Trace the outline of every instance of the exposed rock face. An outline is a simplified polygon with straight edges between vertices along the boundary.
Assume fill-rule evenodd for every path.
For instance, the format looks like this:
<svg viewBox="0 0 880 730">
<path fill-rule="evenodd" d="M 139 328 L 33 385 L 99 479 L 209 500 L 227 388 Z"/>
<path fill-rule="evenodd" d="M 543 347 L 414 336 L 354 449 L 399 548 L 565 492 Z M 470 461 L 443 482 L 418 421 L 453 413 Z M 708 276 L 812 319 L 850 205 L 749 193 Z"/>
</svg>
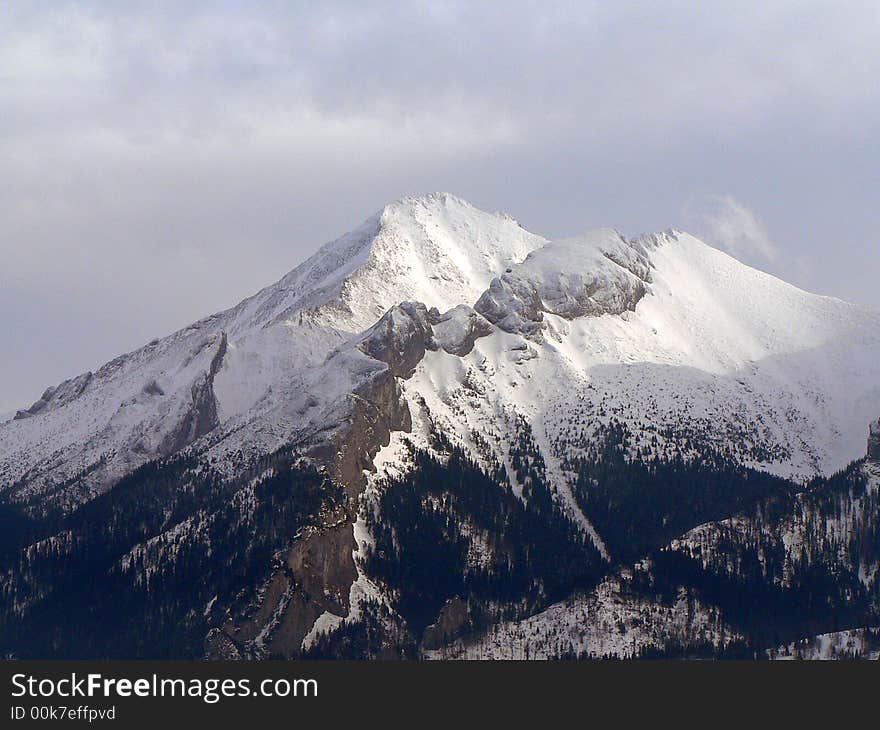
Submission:
<svg viewBox="0 0 880 730">
<path fill-rule="evenodd" d="M 373 459 L 380 448 L 389 445 L 391 431 L 410 432 L 412 427 L 411 415 L 398 383 L 390 371 L 378 375 L 355 392 L 355 402 L 350 424 L 332 439 L 328 453 L 322 456 L 330 463 L 332 477 L 346 488 L 353 500 L 365 483 L 365 471 L 374 471 Z"/>
<path fill-rule="evenodd" d="M 317 619 L 326 611 L 342 616 L 349 615 L 349 589 L 358 576 L 352 555 L 355 544 L 351 526 L 351 514 L 341 507 L 327 516 L 322 527 L 308 529 L 294 542 L 283 564 L 278 566 L 264 587 L 261 600 L 250 615 L 242 619 L 229 621 L 220 629 L 213 629 L 205 638 L 205 657 L 211 659 L 238 659 L 244 657 L 273 657 L 294 658 L 301 655 L 303 640 Z"/>
<path fill-rule="evenodd" d="M 460 634 L 469 625 L 470 619 L 467 603 L 457 596 L 446 602 L 440 612 L 436 622 L 425 629 L 422 639 L 423 648 L 429 650 L 438 649 Z"/>
<path fill-rule="evenodd" d="M 191 391 L 192 401 L 191 408 L 173 430 L 168 433 L 159 448 L 159 454 L 166 455 L 174 453 L 216 428 L 219 423 L 216 400 L 213 388 L 214 378 L 219 370 L 227 350 L 228 345 L 226 333 L 222 332 L 208 370 L 192 384 Z M 150 383 L 144 392 L 151 394 L 161 393 L 161 388 L 154 383 Z"/>
<path fill-rule="evenodd" d="M 867 444 L 867 455 L 869 460 L 880 461 L 880 418 L 869 426 L 869 434 Z"/>
<path fill-rule="evenodd" d="M 360 359 L 365 378 L 351 395 L 351 407 L 346 424 L 330 438 L 310 450 L 309 455 L 327 466 L 329 475 L 346 490 L 348 504 L 325 516 L 323 525 L 296 537 L 283 565 L 277 568 L 263 590 L 261 600 L 252 613 L 243 620 L 231 621 L 206 637 L 205 654 L 206 658 L 235 658 L 247 656 L 296 658 L 301 655 L 303 641 L 317 619 L 326 612 L 345 617 L 350 613 L 349 592 L 357 576 L 353 553 L 356 548 L 352 526 L 358 497 L 365 483 L 365 471 L 374 470 L 373 459 L 378 450 L 389 443 L 391 431 L 410 431 L 411 415 L 396 378 L 410 376 L 428 349 L 436 349 L 427 309 L 421 303 L 405 302 L 392 308 L 350 348 L 343 348 L 332 357 Z"/>
</svg>

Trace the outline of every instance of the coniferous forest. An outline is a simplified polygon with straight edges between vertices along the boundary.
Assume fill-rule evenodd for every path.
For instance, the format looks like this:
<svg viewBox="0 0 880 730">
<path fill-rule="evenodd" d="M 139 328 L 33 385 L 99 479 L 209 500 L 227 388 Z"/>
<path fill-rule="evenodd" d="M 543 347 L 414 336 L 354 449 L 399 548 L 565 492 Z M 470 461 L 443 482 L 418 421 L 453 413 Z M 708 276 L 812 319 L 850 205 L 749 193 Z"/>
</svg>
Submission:
<svg viewBox="0 0 880 730">
<path fill-rule="evenodd" d="M 880 560 L 880 501 L 859 462 L 835 476 L 802 485 L 745 468 L 707 449 L 702 458 L 632 456 L 626 430 L 612 425 L 594 445 L 573 461 L 572 497 L 605 541 L 604 556 L 575 521 L 548 478 L 540 450 L 523 422 L 505 463 L 478 464 L 458 447 L 438 436 L 431 452 L 410 445 L 410 470 L 382 481 L 362 497 L 358 509 L 373 539 L 356 557 L 358 567 L 385 597 L 363 601 L 356 616 L 329 635 L 320 634 L 302 652 L 308 657 L 417 657 L 455 641 L 464 646 L 490 634 L 498 623 L 523 621 L 572 596 L 587 595 L 609 577 L 628 570 L 623 597 L 648 605 L 671 606 L 680 597 L 711 612 L 737 637 L 720 643 L 696 637 L 643 647 L 638 656 L 756 656 L 807 636 L 880 623 L 878 583 L 864 580 L 864 570 Z M 2 505 L 2 652 L 8 656 L 103 657 L 202 657 L 206 634 L 260 598 L 255 591 L 273 571 L 284 570 L 283 555 L 309 529 L 325 524 L 327 514 L 349 514 L 344 492 L 326 473 L 281 451 L 254 464 L 233 480 L 184 456 L 149 463 L 70 514 L 34 514 L 19 506 Z M 573 647 L 555 652 L 558 659 L 583 656 Z"/>
</svg>

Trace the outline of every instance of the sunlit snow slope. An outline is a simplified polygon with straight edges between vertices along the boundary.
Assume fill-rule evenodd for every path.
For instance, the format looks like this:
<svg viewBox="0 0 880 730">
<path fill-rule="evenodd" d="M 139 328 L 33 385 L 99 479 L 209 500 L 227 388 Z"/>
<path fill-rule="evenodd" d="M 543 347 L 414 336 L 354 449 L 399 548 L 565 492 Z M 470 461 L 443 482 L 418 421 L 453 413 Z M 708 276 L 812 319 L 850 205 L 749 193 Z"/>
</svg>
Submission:
<svg viewBox="0 0 880 730">
<path fill-rule="evenodd" d="M 835 299 L 809 294 L 750 267 L 684 233 L 672 231 L 627 242 L 635 254 L 625 268 L 600 262 L 596 250 L 626 251 L 617 232 L 607 231 L 542 248 L 506 275 L 516 293 L 503 302 L 508 313 L 491 335 L 476 341 L 473 351 L 461 359 L 441 351 L 428 354 L 405 389 L 414 410 L 423 402 L 429 419 L 478 452 L 487 442 L 501 458 L 508 446 L 509 425 L 518 413 L 529 421 L 550 465 L 576 453 L 602 425 L 615 421 L 628 424 L 646 449 L 658 450 L 671 438 L 690 437 L 695 448 L 732 449 L 741 462 L 789 476 L 802 477 L 835 471 L 864 454 L 867 425 L 880 410 L 880 318 L 876 312 Z M 526 301 L 541 301 L 537 314 L 521 315 Z M 581 288 L 584 278 L 602 270 Z"/>
</svg>

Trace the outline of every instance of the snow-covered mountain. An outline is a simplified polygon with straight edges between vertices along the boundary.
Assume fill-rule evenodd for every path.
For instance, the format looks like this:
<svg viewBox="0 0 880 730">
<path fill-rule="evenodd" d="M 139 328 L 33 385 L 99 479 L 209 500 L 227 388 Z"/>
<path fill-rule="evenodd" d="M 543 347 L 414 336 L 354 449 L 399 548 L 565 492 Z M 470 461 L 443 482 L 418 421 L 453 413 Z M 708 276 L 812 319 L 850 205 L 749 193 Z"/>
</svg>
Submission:
<svg viewBox="0 0 880 730">
<path fill-rule="evenodd" d="M 149 464 L 163 470 L 182 457 L 190 474 L 211 472 L 213 481 L 246 490 L 277 473 L 279 453 L 306 459 L 346 493 L 343 501 L 322 507 L 310 537 L 294 540 L 287 559 L 296 581 L 275 570 L 262 578 L 250 609 L 213 632 L 212 651 L 294 654 L 313 645 L 323 630 L 349 625 L 366 604 L 392 605 L 401 597 L 363 566 L 377 542 L 370 523 L 380 514 L 387 482 L 415 470 L 421 455 L 462 454 L 487 474 L 496 474 L 521 504 L 529 505 L 536 482 L 546 482 L 559 519 L 572 521 L 602 564 L 613 565 L 626 557 L 591 512 L 584 468 L 611 433 L 626 435 L 620 446 L 629 460 L 721 461 L 800 483 L 837 472 L 864 455 L 868 425 L 880 414 L 880 312 L 808 293 L 752 268 L 679 230 L 629 238 L 609 228 L 554 242 L 527 231 L 508 215 L 485 213 L 448 193 L 393 202 L 352 232 L 328 244 L 274 284 L 235 306 L 46 390 L 34 404 L 0 427 L 0 497 L 30 520 L 74 520 L 93 504 L 113 503 L 120 484 L 138 483 Z M 192 515 L 177 523 L 170 518 L 129 552 L 113 571 L 147 570 L 149 560 L 174 560 L 160 544 L 203 540 Z M 20 577 L 7 577 L 7 593 L 28 604 L 26 569 Z M 295 598 L 304 581 L 327 598 Z M 627 583 L 606 577 L 605 597 Z M 58 539 L 41 534 L 40 543 L 59 551 Z"/>
<path fill-rule="evenodd" d="M 429 356 L 406 387 L 410 407 L 422 399 L 466 442 L 472 429 L 504 430 L 495 423 L 500 412 L 518 412 L 539 424 L 541 440 L 550 443 L 581 414 L 598 413 L 661 427 L 673 422 L 700 429 L 708 439 L 734 439 L 746 449 L 760 443 L 772 454 L 763 467 L 802 476 L 836 470 L 863 453 L 865 425 L 880 409 L 880 368 L 877 364 L 880 320 L 876 312 L 806 293 L 744 265 L 684 233 L 671 231 L 628 241 L 612 229 L 554 243 L 525 231 L 510 216 L 484 213 L 448 194 L 392 203 L 351 233 L 325 246 L 281 280 L 234 307 L 52 388 L 0 432 L 0 479 L 25 493 L 76 484 L 77 500 L 99 491 L 141 463 L 176 451 L 201 438 L 223 455 L 242 448 L 264 453 L 328 429 L 372 366 L 344 347 L 399 302 L 414 301 L 447 313 L 429 324 L 439 338 L 481 339 L 468 354 L 441 348 Z M 469 402 L 467 418 L 450 417 L 458 398 Z M 483 395 L 475 400 L 462 386 L 474 383 Z"/>
<path fill-rule="evenodd" d="M 476 299 L 492 280 L 493 272 L 521 259 L 546 241 L 524 230 L 511 217 L 484 213 L 456 198 L 443 194 L 392 203 L 352 232 L 328 244 L 279 281 L 231 309 L 206 318 L 182 330 L 45 391 L 37 401 L 0 432 L 0 483 L 22 497 L 50 493 L 64 504 L 75 504 L 109 487 L 115 480 L 151 459 L 168 455 L 202 438 L 224 455 L 243 449 L 262 454 L 329 429 L 342 419 L 353 391 L 381 365 L 347 351 L 344 345 L 400 301 L 414 299 L 445 310 Z"/>
</svg>

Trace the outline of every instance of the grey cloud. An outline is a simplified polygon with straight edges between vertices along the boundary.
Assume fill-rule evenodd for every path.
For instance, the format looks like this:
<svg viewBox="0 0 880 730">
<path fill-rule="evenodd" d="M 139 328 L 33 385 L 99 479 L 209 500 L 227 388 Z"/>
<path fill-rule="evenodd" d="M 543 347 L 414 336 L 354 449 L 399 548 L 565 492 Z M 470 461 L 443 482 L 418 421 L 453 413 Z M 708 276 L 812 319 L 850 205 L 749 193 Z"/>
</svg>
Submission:
<svg viewBox="0 0 880 730">
<path fill-rule="evenodd" d="M 235 301 L 282 275 L 323 241 L 338 235 L 399 195 L 446 188 L 485 208 L 509 210 L 532 229 L 553 236 L 609 224 L 633 233 L 689 223 L 682 207 L 717 190 L 756 209 L 779 254 L 761 265 L 787 279 L 847 298 L 876 304 L 876 241 L 880 156 L 874 142 L 880 127 L 880 55 L 875 44 L 880 22 L 877 4 L 780 2 L 736 4 L 570 2 L 444 3 L 89 3 L 5 3 L 0 10 L 0 315 L 8 334 L 0 340 L 0 409 L 21 406 L 50 384 Z"/>
</svg>

